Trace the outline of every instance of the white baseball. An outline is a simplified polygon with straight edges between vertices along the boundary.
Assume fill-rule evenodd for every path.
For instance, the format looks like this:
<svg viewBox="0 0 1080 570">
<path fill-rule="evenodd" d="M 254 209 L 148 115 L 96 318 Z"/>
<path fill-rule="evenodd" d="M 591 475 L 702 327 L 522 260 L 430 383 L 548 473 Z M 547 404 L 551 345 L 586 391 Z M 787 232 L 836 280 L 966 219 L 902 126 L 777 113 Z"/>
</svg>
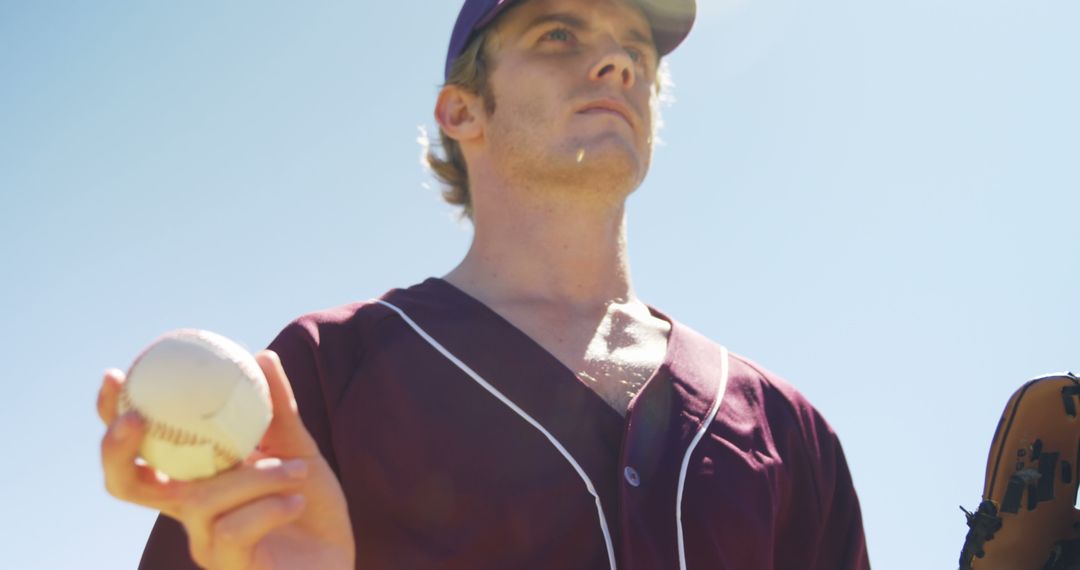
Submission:
<svg viewBox="0 0 1080 570">
<path fill-rule="evenodd" d="M 254 357 L 240 345 L 220 335 L 205 330 L 183 329 L 167 333 L 156 340 L 135 359 L 124 382 L 119 403 L 120 414 L 133 409 L 143 417 L 148 429 L 139 453 L 148 464 L 173 479 L 184 481 L 209 477 L 240 462 L 254 451 L 270 423 L 272 410 L 267 381 Z"/>
</svg>

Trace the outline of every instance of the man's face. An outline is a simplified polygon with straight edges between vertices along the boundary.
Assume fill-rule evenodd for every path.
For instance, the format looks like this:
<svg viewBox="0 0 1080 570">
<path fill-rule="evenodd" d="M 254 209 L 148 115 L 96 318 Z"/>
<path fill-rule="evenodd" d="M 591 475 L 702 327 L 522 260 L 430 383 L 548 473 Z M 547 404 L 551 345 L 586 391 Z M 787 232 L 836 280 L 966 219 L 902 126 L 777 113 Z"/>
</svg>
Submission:
<svg viewBox="0 0 1080 570">
<path fill-rule="evenodd" d="M 639 185 L 647 172 L 651 158 L 652 126 L 650 98 L 654 91 L 658 62 L 648 20 L 629 0 L 526 0 L 506 13 L 497 24 L 497 38 L 491 54 L 494 69 L 489 78 L 496 105 L 495 113 L 484 118 L 486 145 L 495 165 L 513 181 L 542 182 L 547 186 L 572 188 L 621 189 L 627 194 Z"/>
</svg>

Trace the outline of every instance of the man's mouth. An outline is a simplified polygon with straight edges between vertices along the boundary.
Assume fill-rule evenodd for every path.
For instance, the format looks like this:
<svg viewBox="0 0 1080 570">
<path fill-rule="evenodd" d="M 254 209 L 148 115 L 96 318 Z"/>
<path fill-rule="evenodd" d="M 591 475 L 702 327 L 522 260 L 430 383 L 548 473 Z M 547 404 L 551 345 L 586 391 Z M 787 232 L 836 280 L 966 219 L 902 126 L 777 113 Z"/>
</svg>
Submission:
<svg viewBox="0 0 1080 570">
<path fill-rule="evenodd" d="M 636 125 L 632 118 L 633 114 L 629 107 L 619 101 L 608 99 L 604 99 L 591 102 L 585 105 L 578 113 L 583 114 L 607 114 L 619 117 L 628 123 L 632 128 Z"/>
</svg>

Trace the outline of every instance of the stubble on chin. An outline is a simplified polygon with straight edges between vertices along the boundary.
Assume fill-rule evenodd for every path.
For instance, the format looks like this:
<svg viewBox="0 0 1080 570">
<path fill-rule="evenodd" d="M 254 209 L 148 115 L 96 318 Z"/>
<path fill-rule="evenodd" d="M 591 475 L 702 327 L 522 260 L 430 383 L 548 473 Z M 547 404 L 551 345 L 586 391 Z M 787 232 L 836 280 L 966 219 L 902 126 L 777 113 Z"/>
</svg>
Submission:
<svg viewBox="0 0 1080 570">
<path fill-rule="evenodd" d="M 600 133 L 586 137 L 567 137 L 559 141 L 557 136 L 513 130 L 506 132 L 492 132 L 489 141 L 494 162 L 508 182 L 516 186 L 567 192 L 575 195 L 592 194 L 612 196 L 626 196 L 639 185 L 648 167 L 648 158 L 620 133 Z"/>
<path fill-rule="evenodd" d="M 580 197 L 588 195 L 615 197 L 624 197 L 634 190 L 640 182 L 638 173 L 642 167 L 636 156 L 627 148 L 614 149 L 592 144 L 578 144 L 574 141 L 567 142 L 543 149 L 529 145 L 516 149 L 511 145 L 505 146 L 507 173 L 510 180 L 519 181 L 522 185 L 552 192 L 565 193 Z"/>
</svg>

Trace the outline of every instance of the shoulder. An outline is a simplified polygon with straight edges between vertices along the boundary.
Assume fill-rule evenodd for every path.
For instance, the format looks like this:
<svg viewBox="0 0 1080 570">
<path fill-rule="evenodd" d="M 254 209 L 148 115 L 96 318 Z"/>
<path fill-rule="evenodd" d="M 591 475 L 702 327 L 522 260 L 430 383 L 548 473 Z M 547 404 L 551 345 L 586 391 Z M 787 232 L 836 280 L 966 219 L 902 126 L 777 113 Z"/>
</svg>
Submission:
<svg viewBox="0 0 1080 570">
<path fill-rule="evenodd" d="M 718 419 L 729 427 L 740 426 L 759 434 L 759 439 L 788 476 L 784 487 L 788 505 L 799 504 L 802 512 L 820 517 L 828 516 L 838 495 L 855 495 L 839 438 L 825 417 L 801 392 L 785 379 L 744 356 L 729 354 L 730 373 L 728 390 Z"/>
<path fill-rule="evenodd" d="M 822 414 L 799 389 L 787 380 L 747 357 L 734 353 L 729 353 L 729 394 L 737 397 L 741 394 L 755 394 L 758 403 L 767 415 L 770 425 L 776 427 L 785 427 L 797 430 L 808 440 L 816 440 L 835 437 L 834 431 Z"/>
<path fill-rule="evenodd" d="M 684 378 L 695 378 L 695 383 L 703 386 L 699 393 L 708 394 L 720 370 L 726 370 L 726 383 L 716 420 L 730 429 L 743 433 L 756 433 L 755 440 L 775 442 L 778 451 L 786 455 L 800 455 L 805 448 L 813 454 L 823 447 L 836 445 L 836 435 L 824 417 L 802 392 L 786 379 L 747 357 L 729 350 L 712 340 L 680 323 L 675 323 L 677 360 L 674 366 L 678 375 Z"/>
<path fill-rule="evenodd" d="M 380 301 L 391 298 L 402 304 L 407 304 L 424 295 L 423 284 L 403 289 L 392 289 L 377 299 L 351 302 L 304 313 L 287 323 L 267 347 L 278 354 L 293 385 L 309 385 L 318 387 L 331 403 L 345 390 L 353 375 L 370 351 L 378 349 L 372 345 L 390 335 L 383 334 L 387 322 L 394 312 Z"/>
<path fill-rule="evenodd" d="M 390 312 L 373 300 L 350 303 L 308 312 L 295 318 L 284 327 L 274 342 L 285 341 L 297 342 L 302 341 L 315 346 L 340 338 L 357 336 L 387 316 Z"/>
<path fill-rule="evenodd" d="M 338 305 L 305 313 L 293 319 L 278 333 L 268 348 L 278 353 L 291 380 L 293 369 L 302 377 L 293 381 L 321 383 L 328 394 L 340 394 L 353 379 L 354 374 L 365 362 L 375 355 L 397 354 L 407 356 L 410 350 L 414 349 L 418 338 L 404 321 L 410 317 L 431 325 L 460 322 L 470 311 L 458 292 L 440 279 L 431 278 L 412 286 L 392 289 L 377 298 Z"/>
<path fill-rule="evenodd" d="M 324 382 L 353 368 L 362 359 L 366 344 L 365 338 L 372 325 L 386 312 L 372 301 L 350 303 L 306 313 L 293 319 L 280 331 L 268 347 L 278 354 L 288 375 L 293 382 Z"/>
<path fill-rule="evenodd" d="M 722 371 L 726 371 L 722 403 L 720 407 L 721 414 L 734 422 L 768 426 L 774 431 L 797 431 L 811 438 L 833 432 L 820 413 L 801 391 L 784 378 L 745 356 L 730 350 L 686 325 L 670 319 L 673 324 L 673 366 L 678 376 L 692 379 L 702 386 L 700 391 L 705 394 L 712 393 L 712 387 Z"/>
<path fill-rule="evenodd" d="M 305 345 L 323 350 L 332 350 L 339 346 L 358 347 L 367 338 L 372 337 L 384 327 L 387 321 L 396 316 L 398 307 L 404 307 L 408 310 L 437 303 L 446 295 L 437 279 L 429 279 L 424 282 L 407 287 L 391 289 L 378 298 L 348 303 L 312 311 L 296 317 L 283 328 L 272 344 Z"/>
</svg>

